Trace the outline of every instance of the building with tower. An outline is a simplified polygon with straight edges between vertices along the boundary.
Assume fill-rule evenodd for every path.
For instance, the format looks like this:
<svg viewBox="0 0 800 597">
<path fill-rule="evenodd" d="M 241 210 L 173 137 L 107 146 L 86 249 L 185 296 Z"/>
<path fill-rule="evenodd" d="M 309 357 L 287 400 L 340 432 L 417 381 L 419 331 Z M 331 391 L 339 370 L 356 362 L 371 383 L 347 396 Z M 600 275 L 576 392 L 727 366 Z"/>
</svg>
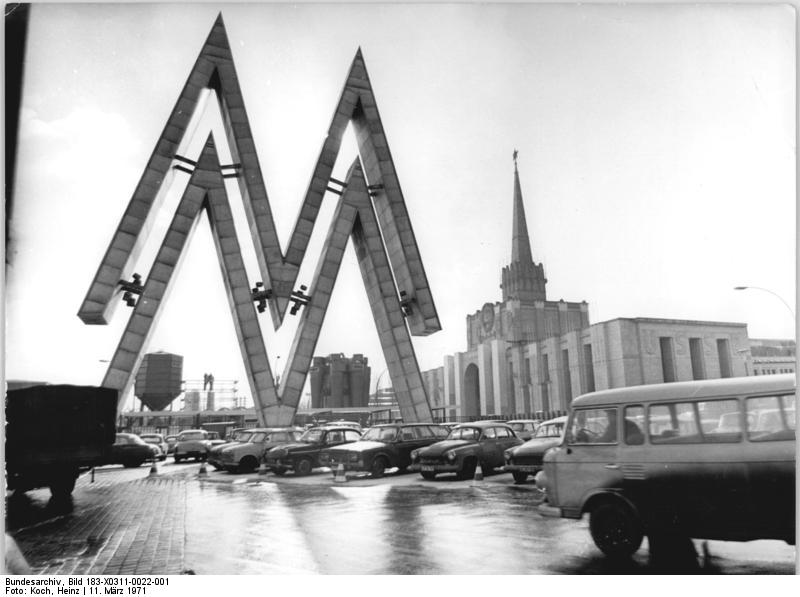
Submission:
<svg viewBox="0 0 800 597">
<path fill-rule="evenodd" d="M 533 259 L 515 150 L 514 154 L 513 215 L 511 261 L 501 272 L 502 301 L 485 304 L 473 314 L 467 315 L 467 351 L 445 356 L 442 367 L 423 373 L 432 409 L 447 418 L 549 416 L 566 411 L 574 397 L 595 390 L 674 381 L 747 375 L 747 359 L 740 358 L 750 347 L 746 324 L 648 318 L 620 318 L 591 325 L 587 301 L 574 302 L 547 300 L 545 267 Z"/>
</svg>

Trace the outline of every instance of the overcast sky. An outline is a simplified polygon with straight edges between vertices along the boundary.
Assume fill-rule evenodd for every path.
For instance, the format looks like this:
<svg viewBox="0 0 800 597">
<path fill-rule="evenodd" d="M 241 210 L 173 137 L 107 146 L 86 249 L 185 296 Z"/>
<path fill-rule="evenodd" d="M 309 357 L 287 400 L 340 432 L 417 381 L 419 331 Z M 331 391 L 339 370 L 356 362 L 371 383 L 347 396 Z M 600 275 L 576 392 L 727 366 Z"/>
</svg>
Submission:
<svg viewBox="0 0 800 597">
<path fill-rule="evenodd" d="M 624 316 L 746 322 L 751 337 L 794 338 L 794 323 L 788 309 L 765 291 L 733 292 L 736 285 L 761 286 L 795 304 L 795 16 L 790 6 L 588 5 L 152 5 L 34 5 L 31 14 L 22 107 L 11 266 L 7 273 L 6 378 L 99 385 L 131 311 L 122 305 L 109 326 L 85 326 L 76 313 L 159 135 L 218 12 L 222 10 L 275 219 L 285 248 L 354 53 L 361 46 L 443 329 L 414 343 L 422 370 L 442 365 L 443 356 L 466 349 L 465 316 L 500 298 L 500 270 L 511 258 L 513 150 L 519 149 L 519 168 L 535 262 L 544 262 L 550 300 L 587 301 L 592 323 Z M 184 354 L 184 379 L 200 379 L 208 371 L 218 379 L 246 380 L 210 232 L 204 217 L 148 349 Z M 373 367 L 373 384 L 385 367 L 352 247 L 344 261 L 316 353 L 366 353 Z M 277 335 L 266 312 L 261 321 L 272 363 L 282 370 L 297 320 L 291 317 Z M 298 281 L 309 285 L 337 196 L 328 194 Z M 136 271 L 146 276 L 164 230 L 155 229 Z M 189 150 L 196 152 L 219 117 L 212 103 Z M 178 176 L 160 220 L 169 222 L 187 177 Z M 352 142 L 345 142 L 334 176 L 341 179 L 356 153 Z M 252 284 L 260 279 L 248 235 L 240 233 Z M 229 187 L 232 205 L 242 204 L 235 186 Z"/>
</svg>

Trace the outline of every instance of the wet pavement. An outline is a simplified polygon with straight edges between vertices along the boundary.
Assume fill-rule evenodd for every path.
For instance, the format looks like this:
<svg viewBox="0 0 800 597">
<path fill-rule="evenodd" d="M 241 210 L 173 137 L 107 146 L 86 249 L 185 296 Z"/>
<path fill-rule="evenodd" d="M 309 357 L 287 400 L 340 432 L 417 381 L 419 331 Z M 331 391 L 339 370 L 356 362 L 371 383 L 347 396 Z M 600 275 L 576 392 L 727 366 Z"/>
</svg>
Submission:
<svg viewBox="0 0 800 597">
<path fill-rule="evenodd" d="M 352 479 L 345 483 L 334 483 L 330 472 L 316 472 L 308 477 L 232 474 L 213 471 L 198 477 L 199 464 L 173 464 L 160 465 L 158 476 L 148 476 L 149 468 L 127 469 L 112 466 L 97 470 L 93 484 L 88 474 L 80 479 L 70 504 L 53 504 L 46 489 L 29 492 L 25 497 L 8 500 L 7 527 L 36 573 L 47 574 L 531 574 L 631 574 L 672 573 L 731 574 L 794 574 L 795 548 L 778 541 L 735 543 L 694 541 L 701 556 L 655 563 L 649 558 L 646 541 L 630 562 L 614 565 L 597 550 L 590 539 L 586 521 L 544 518 L 534 511 L 542 496 L 531 483 L 515 485 L 509 474 L 494 474 L 481 481 L 458 481 L 446 475 L 427 482 L 416 474 L 390 475 L 382 479 Z"/>
</svg>

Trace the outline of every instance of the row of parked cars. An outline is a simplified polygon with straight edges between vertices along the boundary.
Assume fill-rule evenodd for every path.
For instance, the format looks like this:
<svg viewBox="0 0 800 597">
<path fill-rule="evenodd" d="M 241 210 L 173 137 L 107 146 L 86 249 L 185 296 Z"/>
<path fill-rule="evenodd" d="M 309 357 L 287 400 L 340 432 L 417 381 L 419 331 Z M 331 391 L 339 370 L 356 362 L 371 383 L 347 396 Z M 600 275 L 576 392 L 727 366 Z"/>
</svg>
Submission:
<svg viewBox="0 0 800 597">
<path fill-rule="evenodd" d="M 540 469 L 544 452 L 559 441 L 565 422 L 565 417 L 544 422 L 532 421 L 516 422 L 486 421 L 458 424 L 393 423 L 377 425 L 363 431 L 357 423 L 341 422 L 312 427 L 305 430 L 293 427 L 241 429 L 234 431 L 229 442 L 213 446 L 199 437 L 192 440 L 198 430 L 183 431 L 173 449 L 176 462 L 189 458 L 207 460 L 214 468 L 231 472 L 252 472 L 263 464 L 277 476 L 290 472 L 299 476 L 308 475 L 316 468 L 325 467 L 369 475 L 378 479 L 391 469 L 417 471 L 428 480 L 441 473 L 454 473 L 461 478 L 471 478 L 479 465 L 487 472 L 502 468 L 513 473 L 515 480 L 520 483 Z M 525 443 L 521 437 L 531 438 Z M 515 431 L 518 424 L 524 427 Z"/>
<path fill-rule="evenodd" d="M 180 462 L 185 459 L 194 458 L 198 460 L 206 460 L 210 448 L 227 442 L 220 439 L 217 433 L 199 429 L 197 430 L 186 430 L 178 434 L 166 437 L 157 433 L 146 433 L 138 434 L 121 432 L 116 434 L 115 442 L 112 447 L 109 464 L 121 464 L 126 467 L 136 468 L 140 466 L 145 462 L 159 460 L 164 462 L 169 454 L 173 454 L 175 461 Z"/>
</svg>

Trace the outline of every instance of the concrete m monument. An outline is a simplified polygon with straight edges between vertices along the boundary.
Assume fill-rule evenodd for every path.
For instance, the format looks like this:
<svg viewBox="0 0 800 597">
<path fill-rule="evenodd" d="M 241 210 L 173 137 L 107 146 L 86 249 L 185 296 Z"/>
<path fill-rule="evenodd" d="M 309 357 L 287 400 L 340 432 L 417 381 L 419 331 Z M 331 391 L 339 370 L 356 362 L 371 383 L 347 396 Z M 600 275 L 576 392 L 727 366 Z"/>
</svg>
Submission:
<svg viewBox="0 0 800 597">
<path fill-rule="evenodd" d="M 260 424 L 264 426 L 289 425 L 296 412 L 348 239 L 352 239 L 384 355 L 404 421 L 431 421 L 432 415 L 410 336 L 431 334 L 441 328 L 360 48 L 354 57 L 285 253 L 281 249 L 223 21 L 220 14 L 206 40 L 151 155 L 78 313 L 85 324 L 107 324 L 121 298 L 134 309 L 101 385 L 119 390 L 122 401 L 130 388 L 162 306 L 202 213 L 208 215 L 236 332 Z M 211 89 L 217 98 L 233 164 L 220 164 L 212 133 L 198 157 L 178 154 L 204 89 Z M 191 175 L 147 278 L 132 271 L 176 171 Z M 283 324 L 287 309 L 301 318 L 278 388 L 275 384 L 257 314 L 268 305 L 275 329 Z M 324 195 L 338 196 L 338 203 L 310 287 L 296 289 L 297 279 Z M 237 179 L 262 280 L 250 287 L 224 182 L 227 177 Z M 331 177 L 347 123 L 353 123 L 359 154 L 342 182 Z"/>
</svg>

